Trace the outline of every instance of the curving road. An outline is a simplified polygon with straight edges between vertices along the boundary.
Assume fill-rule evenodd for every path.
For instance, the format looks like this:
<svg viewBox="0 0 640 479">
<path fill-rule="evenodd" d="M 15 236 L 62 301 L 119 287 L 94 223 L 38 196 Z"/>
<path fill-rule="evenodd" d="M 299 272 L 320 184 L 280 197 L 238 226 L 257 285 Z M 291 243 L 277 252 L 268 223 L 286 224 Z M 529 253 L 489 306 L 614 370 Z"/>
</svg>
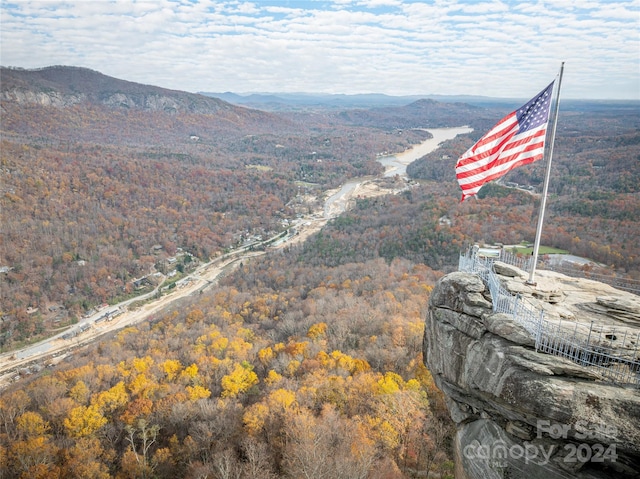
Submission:
<svg viewBox="0 0 640 479">
<path fill-rule="evenodd" d="M 262 252 L 249 251 L 250 246 L 246 246 L 202 265 L 181 281 L 182 287 L 178 287 L 136 309 L 128 310 L 128 306 L 135 302 L 144 301 L 157 295 L 162 286 L 162 282 L 151 292 L 109 307 L 81 320 L 72 328 L 40 342 L 21 349 L 0 355 L 0 388 L 5 387 L 11 380 L 18 379 L 17 371 L 33 363 L 48 361 L 54 362 L 63 358 L 71 349 L 91 343 L 107 333 L 150 319 L 176 301 L 202 291 L 216 282 L 222 272 L 235 267 L 242 261 L 266 253 Z M 329 192 L 323 210 L 297 221 L 294 225 L 299 234 L 278 241 L 274 248 L 280 248 L 290 244 L 303 241 L 321 228 L 330 219 L 338 216 L 348 209 L 350 201 L 356 193 L 361 196 L 380 194 L 381 189 L 368 189 L 367 185 L 375 183 L 375 178 L 364 178 L 347 181 L 340 189 Z M 406 165 L 436 149 L 444 141 L 473 130 L 467 127 L 428 129 L 433 137 L 400 154 L 383 158 L 379 160 L 385 167 L 384 177 L 399 175 L 406 178 Z M 96 323 L 106 312 L 118 310 L 123 312 L 109 321 L 105 320 Z M 71 339 L 62 339 L 69 331 L 76 333 Z M 268 239 L 263 244 L 269 244 L 273 239 Z"/>
</svg>

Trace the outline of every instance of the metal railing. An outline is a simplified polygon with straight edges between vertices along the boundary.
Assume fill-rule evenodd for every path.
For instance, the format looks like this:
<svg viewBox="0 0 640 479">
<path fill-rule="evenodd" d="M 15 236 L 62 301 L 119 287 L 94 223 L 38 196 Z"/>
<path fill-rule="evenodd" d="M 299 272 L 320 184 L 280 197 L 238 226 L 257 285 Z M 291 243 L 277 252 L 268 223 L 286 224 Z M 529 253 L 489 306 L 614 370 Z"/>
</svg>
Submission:
<svg viewBox="0 0 640 479">
<path fill-rule="evenodd" d="M 603 331 L 602 326 L 597 326 L 565 321 L 551 322 L 544 318 L 544 311 L 517 294 L 513 294 L 503 287 L 493 268 L 493 263 L 497 260 L 519 267 L 526 266 L 528 262 L 509 253 L 501 254 L 499 258 L 484 258 L 479 256 L 476 249 L 471 248 L 465 254 L 461 254 L 459 261 L 459 271 L 478 274 L 489 289 L 492 297 L 493 311 L 509 314 L 535 338 L 535 347 L 537 351 L 567 358 L 580 365 L 595 369 L 603 380 L 621 384 L 631 384 L 640 387 L 640 332 L 631 335 L 626 329 L 619 334 L 614 330 Z"/>
</svg>

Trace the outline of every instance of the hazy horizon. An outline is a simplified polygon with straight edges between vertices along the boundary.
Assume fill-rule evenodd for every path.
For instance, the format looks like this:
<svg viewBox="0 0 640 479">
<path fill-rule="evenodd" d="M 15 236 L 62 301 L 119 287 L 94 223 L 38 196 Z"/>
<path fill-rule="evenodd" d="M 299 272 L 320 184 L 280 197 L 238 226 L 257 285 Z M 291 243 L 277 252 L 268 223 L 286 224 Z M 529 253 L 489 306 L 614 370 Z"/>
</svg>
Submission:
<svg viewBox="0 0 640 479">
<path fill-rule="evenodd" d="M 314 92 L 325 94 L 357 94 L 378 93 L 393 96 L 460 95 L 500 98 L 530 98 L 556 78 L 562 61 L 566 62 L 562 96 L 567 99 L 640 100 L 640 38 L 638 34 L 640 3 L 636 0 L 590 1 L 577 6 L 572 2 L 556 2 L 550 7 L 541 0 L 505 2 L 484 0 L 436 2 L 405 0 L 268 0 L 253 2 L 241 0 L 160 0 L 152 2 L 50 1 L 35 3 L 20 1 L 1 4 L 1 64 L 31 69 L 53 65 L 72 65 L 86 67 L 117 78 L 189 92 Z"/>
</svg>

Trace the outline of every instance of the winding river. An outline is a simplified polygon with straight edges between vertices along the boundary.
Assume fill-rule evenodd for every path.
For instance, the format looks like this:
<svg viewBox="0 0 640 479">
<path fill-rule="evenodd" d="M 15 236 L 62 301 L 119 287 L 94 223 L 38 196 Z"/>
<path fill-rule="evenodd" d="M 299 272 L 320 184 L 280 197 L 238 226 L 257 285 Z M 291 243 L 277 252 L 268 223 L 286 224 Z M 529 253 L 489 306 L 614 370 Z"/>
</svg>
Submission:
<svg viewBox="0 0 640 479">
<path fill-rule="evenodd" d="M 433 137 L 420 143 L 402 153 L 382 158 L 378 161 L 386 168 L 384 176 L 389 177 L 396 175 L 396 174 L 406 178 L 406 167 L 414 161 L 437 149 L 444 141 L 452 139 L 458 135 L 473 132 L 472 128 L 465 126 L 459 127 L 432 129 L 426 129 Z"/>
<path fill-rule="evenodd" d="M 474 130 L 467 126 L 458 127 L 431 129 L 424 129 L 432 135 L 432 137 L 408 149 L 401 153 L 380 158 L 378 160 L 385 168 L 384 177 L 391 177 L 397 175 L 406 178 L 406 167 L 414 161 L 437 149 L 444 141 L 452 139 L 461 134 L 469 133 Z M 324 211 L 324 216 L 327 220 L 345 211 L 349 199 L 360 185 L 367 180 L 363 179 L 353 179 L 344 184 L 339 190 L 329 196 L 325 202 Z"/>
</svg>

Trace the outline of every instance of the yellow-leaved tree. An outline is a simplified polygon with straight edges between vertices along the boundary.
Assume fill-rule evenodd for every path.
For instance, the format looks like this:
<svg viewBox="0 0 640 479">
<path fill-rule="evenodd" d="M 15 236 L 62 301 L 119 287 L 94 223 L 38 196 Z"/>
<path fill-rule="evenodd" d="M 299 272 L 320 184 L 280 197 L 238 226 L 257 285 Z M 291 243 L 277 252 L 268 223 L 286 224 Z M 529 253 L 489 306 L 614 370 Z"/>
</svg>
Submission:
<svg viewBox="0 0 640 479">
<path fill-rule="evenodd" d="M 49 424 L 43 419 L 41 415 L 36 412 L 28 411 L 19 416 L 16 422 L 19 435 L 25 437 L 29 438 L 41 436 L 45 436 L 49 431 Z"/>
<path fill-rule="evenodd" d="M 129 395 L 127 394 L 124 382 L 120 381 L 113 387 L 94 396 L 91 401 L 91 404 L 95 405 L 102 413 L 110 413 L 126 405 L 129 400 Z"/>
<path fill-rule="evenodd" d="M 327 323 L 323 322 L 313 324 L 308 330 L 307 337 L 313 340 L 318 340 L 326 338 L 327 327 Z"/>
<path fill-rule="evenodd" d="M 87 406 L 80 406 L 75 408 L 70 411 L 68 416 L 63 423 L 65 428 L 70 436 L 76 438 L 90 436 L 107 424 L 108 420 L 105 418 L 96 405 Z"/>
<path fill-rule="evenodd" d="M 234 397 L 249 390 L 252 386 L 256 385 L 259 381 L 257 374 L 253 370 L 253 366 L 244 360 L 242 363 L 236 363 L 234 369 L 230 374 L 223 376 L 221 381 L 222 391 L 222 397 Z"/>
<path fill-rule="evenodd" d="M 162 370 L 165 374 L 168 381 L 172 381 L 176 378 L 178 373 L 182 370 L 182 365 L 180 361 L 175 359 L 166 359 L 161 365 Z"/>
<path fill-rule="evenodd" d="M 188 394 L 191 401 L 196 401 L 200 399 L 206 399 L 210 397 L 211 391 L 204 387 L 199 385 L 193 386 L 186 386 L 186 390 Z"/>
</svg>

